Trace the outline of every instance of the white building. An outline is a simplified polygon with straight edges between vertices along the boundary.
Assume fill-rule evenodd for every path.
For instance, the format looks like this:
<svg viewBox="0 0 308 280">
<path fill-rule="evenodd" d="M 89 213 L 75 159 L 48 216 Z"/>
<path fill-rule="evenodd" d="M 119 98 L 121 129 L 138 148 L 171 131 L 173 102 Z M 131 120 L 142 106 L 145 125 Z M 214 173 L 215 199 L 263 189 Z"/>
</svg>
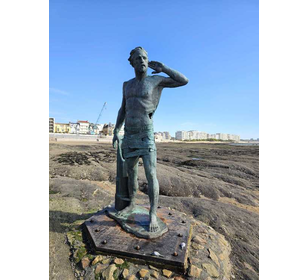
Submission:
<svg viewBox="0 0 308 280">
<path fill-rule="evenodd" d="M 96 124 L 96 125 L 94 129 L 95 134 L 97 134 L 97 135 L 102 133 L 103 129 L 103 126 L 105 125 L 101 124 Z"/>
<path fill-rule="evenodd" d="M 177 131 L 175 134 L 175 139 L 178 140 L 186 140 L 190 139 L 188 137 L 188 132 L 186 131 Z"/>
<path fill-rule="evenodd" d="M 197 139 L 198 131 L 194 130 L 190 130 L 192 131 L 188 131 L 188 139 L 191 140 L 196 140 Z"/>
<path fill-rule="evenodd" d="M 155 141 L 159 142 L 163 140 L 163 136 L 160 134 L 162 133 L 156 132 L 154 134 Z"/>
<path fill-rule="evenodd" d="M 208 134 L 208 139 L 216 139 L 216 134 Z"/>
<path fill-rule="evenodd" d="M 89 132 L 89 122 L 87 121 L 77 121 L 77 122 L 79 125 L 79 133 L 82 134 L 88 134 Z"/>
<path fill-rule="evenodd" d="M 224 133 L 216 133 L 216 139 L 221 140 L 228 140 L 228 135 Z"/>
<path fill-rule="evenodd" d="M 204 132 L 199 132 L 197 137 L 199 138 L 197 139 L 204 140 L 208 139 L 208 133 Z"/>
<path fill-rule="evenodd" d="M 239 135 L 227 134 L 228 141 L 229 140 L 236 141 L 240 141 L 240 136 Z"/>
<path fill-rule="evenodd" d="M 80 124 L 78 123 L 70 123 L 72 122 L 69 123 L 70 127 L 70 133 L 73 134 L 79 134 L 80 126 Z"/>
<path fill-rule="evenodd" d="M 224 133 L 208 134 L 209 133 L 193 130 L 189 131 L 177 131 L 175 135 L 175 139 L 178 140 L 199 140 L 214 139 L 226 141 L 227 140 L 240 141 L 240 136 L 238 135 L 228 134 Z"/>
</svg>

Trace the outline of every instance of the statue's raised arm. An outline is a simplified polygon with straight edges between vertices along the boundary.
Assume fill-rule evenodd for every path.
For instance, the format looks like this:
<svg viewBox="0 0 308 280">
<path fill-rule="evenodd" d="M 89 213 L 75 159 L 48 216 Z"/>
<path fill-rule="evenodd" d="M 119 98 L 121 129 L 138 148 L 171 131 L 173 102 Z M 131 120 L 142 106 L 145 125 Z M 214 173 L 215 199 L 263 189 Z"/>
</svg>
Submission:
<svg viewBox="0 0 308 280">
<path fill-rule="evenodd" d="M 171 68 L 160 62 L 154 61 L 150 61 L 149 63 L 148 61 L 148 66 L 155 71 L 152 72 L 152 74 L 157 74 L 161 72 L 162 72 L 170 76 L 170 78 L 161 76 L 158 77 L 161 79 L 159 86 L 164 87 L 177 87 L 185 85 L 189 82 L 186 76 L 179 72 Z"/>
</svg>

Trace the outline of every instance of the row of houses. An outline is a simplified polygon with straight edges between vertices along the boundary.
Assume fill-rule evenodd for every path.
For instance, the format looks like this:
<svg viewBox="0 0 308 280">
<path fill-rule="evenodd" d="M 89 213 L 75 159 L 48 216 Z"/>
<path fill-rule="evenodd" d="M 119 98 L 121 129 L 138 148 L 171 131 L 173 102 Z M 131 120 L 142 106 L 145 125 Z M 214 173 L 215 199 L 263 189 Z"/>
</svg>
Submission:
<svg viewBox="0 0 308 280">
<path fill-rule="evenodd" d="M 71 122 L 67 123 L 56 123 L 54 118 L 49 118 L 49 133 L 59 133 L 80 134 L 88 134 L 99 135 L 112 136 L 115 125 L 110 123 L 108 124 L 100 124 L 94 125 L 94 124 L 87 121 L 79 120 L 75 123 Z"/>
<path fill-rule="evenodd" d="M 99 124 L 95 125 L 87 121 L 80 120 L 75 123 L 70 122 L 68 123 L 56 123 L 54 118 L 49 118 L 49 133 L 58 133 L 81 134 L 88 134 L 99 135 L 112 136 L 115 125 L 111 123 L 107 124 Z M 223 133 L 209 134 L 208 133 L 194 130 L 189 131 L 177 131 L 175 134 L 175 140 L 205 140 L 209 139 L 224 140 L 240 141 L 240 136 L 236 135 Z M 166 132 L 155 132 L 154 135 L 156 141 L 161 141 L 168 140 L 172 139 L 170 133 L 165 131 Z M 120 134 L 124 135 L 124 128 L 122 127 Z"/>
<path fill-rule="evenodd" d="M 239 135 L 229 134 L 223 133 L 209 134 L 205 132 L 195 131 L 197 130 L 192 130 L 190 131 L 177 131 L 175 134 L 175 139 L 178 140 L 206 140 L 208 139 L 225 140 L 240 141 L 240 137 Z"/>
</svg>

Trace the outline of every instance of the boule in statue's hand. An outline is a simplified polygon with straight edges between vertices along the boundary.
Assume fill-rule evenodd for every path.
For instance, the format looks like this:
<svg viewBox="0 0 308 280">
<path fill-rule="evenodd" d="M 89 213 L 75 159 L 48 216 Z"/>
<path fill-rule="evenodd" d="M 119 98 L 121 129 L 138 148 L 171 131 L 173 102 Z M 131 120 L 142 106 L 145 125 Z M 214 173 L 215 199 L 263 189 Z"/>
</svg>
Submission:
<svg viewBox="0 0 308 280">
<path fill-rule="evenodd" d="M 151 69 L 156 70 L 152 72 L 152 74 L 156 74 L 162 72 L 164 67 L 164 64 L 160 62 L 154 61 L 150 61 L 149 63 L 148 61 L 148 65 Z"/>
<path fill-rule="evenodd" d="M 115 132 L 113 139 L 113 148 L 116 149 L 116 143 L 119 143 L 119 135 L 116 133 Z"/>
</svg>

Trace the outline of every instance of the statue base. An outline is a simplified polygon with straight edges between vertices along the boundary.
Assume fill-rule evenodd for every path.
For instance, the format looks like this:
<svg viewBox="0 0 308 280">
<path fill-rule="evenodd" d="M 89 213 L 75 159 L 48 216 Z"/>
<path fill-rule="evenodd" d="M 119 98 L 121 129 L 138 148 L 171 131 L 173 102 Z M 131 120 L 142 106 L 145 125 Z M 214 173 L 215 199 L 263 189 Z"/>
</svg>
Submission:
<svg viewBox="0 0 308 280">
<path fill-rule="evenodd" d="M 184 214 L 170 209 L 166 207 L 158 207 L 158 216 L 168 229 L 168 231 L 160 237 L 152 239 L 140 238 L 135 235 L 124 230 L 114 219 L 110 217 L 108 213 L 115 213 L 114 207 L 110 207 L 98 212 L 93 216 L 85 221 L 84 227 L 88 237 L 89 244 L 96 254 L 105 254 L 125 258 L 133 262 L 144 264 L 150 264 L 157 267 L 169 269 L 175 271 L 184 272 L 187 266 L 187 256 L 192 233 L 192 226 L 191 219 Z M 148 221 L 143 214 L 139 212 L 135 217 L 141 218 L 140 226 L 146 231 L 148 227 Z M 159 256 L 154 254 L 155 251 L 159 253 Z M 179 246 L 184 243 L 186 246 Z"/>
<path fill-rule="evenodd" d="M 150 220 L 149 213 L 149 209 L 141 206 L 136 206 L 133 212 L 128 214 L 125 214 L 120 217 L 116 215 L 118 211 L 113 208 L 108 210 L 108 216 L 112 218 L 119 223 L 120 226 L 126 231 L 135 235 L 140 238 L 150 239 L 157 238 L 161 236 L 168 231 L 168 229 L 165 223 L 157 216 L 157 220 L 159 228 L 157 232 L 150 232 L 149 229 Z"/>
</svg>

